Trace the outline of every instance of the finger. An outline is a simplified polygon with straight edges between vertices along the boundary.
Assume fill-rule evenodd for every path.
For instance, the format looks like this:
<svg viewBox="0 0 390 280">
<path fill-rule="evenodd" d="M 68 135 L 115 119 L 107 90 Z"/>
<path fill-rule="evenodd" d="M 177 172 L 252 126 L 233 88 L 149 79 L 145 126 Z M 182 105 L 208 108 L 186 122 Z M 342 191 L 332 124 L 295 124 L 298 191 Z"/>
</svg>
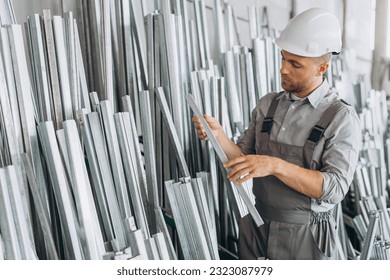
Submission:
<svg viewBox="0 0 390 280">
<path fill-rule="evenodd" d="M 230 171 L 228 175 L 228 179 L 231 181 L 235 181 L 241 179 L 246 176 L 252 171 L 250 166 L 240 166 L 240 168 L 238 170 Z"/>
<path fill-rule="evenodd" d="M 201 140 L 208 141 L 209 139 L 206 133 L 198 130 L 197 135 L 198 133 L 198 138 Z"/>
<path fill-rule="evenodd" d="M 253 176 L 254 178 L 253 173 L 248 173 L 244 176 L 242 176 L 237 180 L 233 182 L 237 185 L 240 185 L 253 178 Z"/>
<path fill-rule="evenodd" d="M 201 121 L 200 121 L 199 117 L 195 116 L 192 118 L 192 122 L 195 124 L 201 125 Z"/>
<path fill-rule="evenodd" d="M 200 124 L 196 124 L 194 125 L 197 130 L 204 130 L 203 126 Z"/>
<path fill-rule="evenodd" d="M 235 165 L 246 161 L 246 156 L 242 155 L 240 156 L 235 158 L 227 161 L 228 162 L 225 162 L 223 166 L 226 168 L 227 168 L 231 167 Z"/>
</svg>

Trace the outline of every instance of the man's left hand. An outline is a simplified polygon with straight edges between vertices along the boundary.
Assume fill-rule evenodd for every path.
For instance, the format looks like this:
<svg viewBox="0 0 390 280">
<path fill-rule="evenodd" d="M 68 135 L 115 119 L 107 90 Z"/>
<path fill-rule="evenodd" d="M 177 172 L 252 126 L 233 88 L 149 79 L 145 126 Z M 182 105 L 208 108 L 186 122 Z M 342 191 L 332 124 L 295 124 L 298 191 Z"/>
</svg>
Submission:
<svg viewBox="0 0 390 280">
<path fill-rule="evenodd" d="M 231 181 L 237 184 L 241 184 L 253 178 L 260 177 L 264 177 L 272 174 L 272 168 L 276 158 L 262 155 L 242 155 L 238 157 L 228 161 L 224 165 L 225 168 L 231 168 L 226 177 Z"/>
</svg>

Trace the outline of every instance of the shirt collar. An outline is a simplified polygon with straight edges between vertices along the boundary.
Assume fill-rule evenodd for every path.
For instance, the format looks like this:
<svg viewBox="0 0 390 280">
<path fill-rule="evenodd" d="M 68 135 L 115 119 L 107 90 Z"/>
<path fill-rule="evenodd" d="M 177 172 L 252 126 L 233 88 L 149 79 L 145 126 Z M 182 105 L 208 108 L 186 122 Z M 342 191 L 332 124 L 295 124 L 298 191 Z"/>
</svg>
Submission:
<svg viewBox="0 0 390 280">
<path fill-rule="evenodd" d="M 320 102 L 323 97 L 327 94 L 330 88 L 328 82 L 326 78 L 325 77 L 321 85 L 317 88 L 305 98 L 301 99 L 304 100 L 306 100 L 307 99 L 314 108 L 316 108 Z M 280 94 L 282 95 L 277 98 L 281 98 L 283 95 L 287 100 L 293 101 L 290 97 L 291 92 L 286 92 L 285 90 L 284 94 Z"/>
<path fill-rule="evenodd" d="M 308 99 L 311 104 L 314 108 L 316 108 L 322 99 L 329 91 L 329 86 L 328 82 L 326 78 L 325 77 L 321 85 L 310 94 L 308 95 Z"/>
</svg>

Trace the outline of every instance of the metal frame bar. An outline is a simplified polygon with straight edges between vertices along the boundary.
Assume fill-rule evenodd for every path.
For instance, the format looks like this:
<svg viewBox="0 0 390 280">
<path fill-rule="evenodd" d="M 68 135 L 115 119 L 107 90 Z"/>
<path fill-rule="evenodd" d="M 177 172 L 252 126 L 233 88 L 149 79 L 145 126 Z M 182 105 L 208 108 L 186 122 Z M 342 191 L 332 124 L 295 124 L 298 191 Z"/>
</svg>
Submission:
<svg viewBox="0 0 390 280">
<path fill-rule="evenodd" d="M 171 114 L 169 110 L 167 102 L 162 88 L 160 87 L 156 89 L 156 95 L 166 124 L 168 129 L 169 135 L 171 139 L 175 153 L 178 164 L 183 177 L 190 177 L 190 173 L 186 162 L 181 144 L 175 128 Z"/>
<path fill-rule="evenodd" d="M 21 260 L 23 256 L 21 251 L 21 247 L 18 238 L 17 230 L 14 221 L 11 201 L 7 186 L 6 177 L 6 173 L 5 169 L 1 168 L 0 169 L 0 226 L 2 237 L 4 244 L 4 255 L 6 259 L 15 260 Z"/>
<path fill-rule="evenodd" d="M 110 165 L 115 188 L 117 197 L 121 211 L 123 219 L 132 216 L 131 206 L 129 199 L 129 195 L 127 191 L 123 167 L 123 164 L 119 148 L 118 137 L 113 114 L 112 104 L 109 100 L 99 102 L 98 109 L 97 109 L 100 114 L 105 134 L 105 140 L 107 144 L 109 160 Z"/>
<path fill-rule="evenodd" d="M 146 180 L 148 187 L 148 195 L 149 207 L 150 228 L 151 234 L 156 233 L 156 219 L 154 209 L 159 206 L 159 200 L 156 171 L 155 153 L 153 137 L 151 116 L 150 109 L 150 99 L 148 91 L 141 91 L 140 94 L 141 115 L 142 131 L 144 146 L 145 169 L 146 173 Z"/>
<path fill-rule="evenodd" d="M 80 224 L 81 230 L 80 238 L 83 235 L 84 243 L 84 252 L 86 259 L 102 259 L 102 255 L 105 253 L 102 235 L 100 228 L 95 226 L 98 222 L 97 214 L 90 183 L 87 173 L 82 149 L 80 140 L 78 136 L 78 131 L 74 120 L 68 120 L 63 123 L 65 140 L 70 164 L 69 163 L 70 182 L 73 186 L 73 192 L 77 208 L 78 219 Z"/>
<path fill-rule="evenodd" d="M 44 235 L 46 247 L 47 252 L 50 259 L 55 260 L 59 259 L 59 258 L 53 237 L 53 234 L 51 228 L 51 223 L 49 214 L 47 208 L 45 207 L 40 195 L 39 194 L 39 190 L 35 176 L 33 170 L 31 161 L 27 154 L 23 154 L 22 158 L 24 170 L 28 179 L 28 183 L 34 203 L 37 215 Z"/>
<path fill-rule="evenodd" d="M 137 223 L 139 227 L 143 232 L 145 239 L 148 239 L 150 235 L 146 217 L 145 212 L 144 204 L 142 202 L 142 197 L 140 189 L 140 181 L 138 177 L 138 168 L 136 163 L 136 159 L 132 131 L 131 133 L 130 126 L 130 117 L 126 118 L 129 113 L 117 113 L 115 116 L 115 122 L 117 129 L 118 133 L 118 137 L 126 178 L 132 204 L 136 218 Z"/>
<path fill-rule="evenodd" d="M 115 239 L 111 221 L 110 215 L 106 198 L 104 191 L 103 183 L 99 169 L 97 157 L 95 150 L 95 145 L 93 141 L 88 118 L 86 116 L 86 111 L 84 108 L 83 110 L 79 110 L 78 115 L 79 113 L 80 128 L 82 135 L 83 143 L 89 164 L 89 169 L 91 176 L 95 196 L 98 204 L 100 217 L 105 236 L 109 241 Z"/>
<path fill-rule="evenodd" d="M 166 259 L 177 260 L 177 256 L 170 236 L 163 215 L 161 207 L 157 207 L 155 210 L 156 214 L 157 224 L 157 228 L 162 232 L 168 252 L 169 256 L 167 257 L 166 257 L 164 252 L 160 252 L 160 255 L 163 255 L 165 260 Z M 159 237 L 158 239 L 158 243 L 162 243 L 162 242 Z"/>
<path fill-rule="evenodd" d="M 114 232 L 117 241 L 120 249 L 126 247 L 126 239 L 122 220 L 123 221 L 126 217 L 122 216 L 119 205 L 118 199 L 116 194 L 108 157 L 102 129 L 101 126 L 100 119 L 97 112 L 92 112 L 87 115 L 88 122 L 89 124 L 92 137 L 94 144 L 97 161 L 97 164 L 99 168 L 99 172 L 101 175 L 104 192 L 106 197 Z"/>
<path fill-rule="evenodd" d="M 68 67 L 66 50 L 65 45 L 65 38 L 63 26 L 64 26 L 63 19 L 59 16 L 53 16 L 52 20 L 56 53 L 57 65 L 59 76 L 59 81 L 61 93 L 60 94 L 61 98 L 63 116 L 65 120 L 73 119 L 73 113 L 72 102 L 70 93 L 71 93 L 69 73 Z"/>
<path fill-rule="evenodd" d="M 215 137 L 207 122 L 203 117 L 203 115 L 196 104 L 194 99 L 189 93 L 186 97 L 189 105 L 194 112 L 199 118 L 214 148 L 222 163 L 225 163 L 228 159 L 225 154 L 223 150 Z M 247 193 L 242 187 L 242 185 L 238 185 L 234 184 L 236 188 L 248 209 L 249 212 L 253 218 L 257 226 L 261 226 L 264 222 L 254 206 L 250 198 Z"/>
<path fill-rule="evenodd" d="M 366 237 L 365 238 L 362 250 L 360 257 L 360 260 L 367 260 L 371 258 L 372 251 L 373 247 L 379 220 L 379 212 L 377 211 L 372 211 L 370 215 L 370 220 Z"/>
<path fill-rule="evenodd" d="M 44 154 L 49 172 L 60 216 L 61 226 L 64 236 L 66 245 L 71 259 L 84 259 L 83 253 L 80 247 L 78 232 L 79 232 L 78 226 L 79 227 L 75 212 L 75 206 L 71 197 L 68 182 L 62 162 L 61 157 L 56 140 L 53 123 L 51 122 L 45 122 L 38 125 L 39 136 L 43 147 Z"/>
</svg>

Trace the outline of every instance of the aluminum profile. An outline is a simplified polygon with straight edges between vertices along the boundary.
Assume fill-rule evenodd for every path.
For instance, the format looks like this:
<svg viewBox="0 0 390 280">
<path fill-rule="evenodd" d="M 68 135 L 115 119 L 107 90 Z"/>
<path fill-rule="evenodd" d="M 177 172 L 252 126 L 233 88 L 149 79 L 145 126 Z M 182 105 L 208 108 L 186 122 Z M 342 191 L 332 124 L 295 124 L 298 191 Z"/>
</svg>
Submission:
<svg viewBox="0 0 390 280">
<path fill-rule="evenodd" d="M 82 134 L 83 143 L 86 154 L 89 164 L 89 171 L 91 175 L 91 183 L 95 191 L 95 197 L 99 211 L 102 227 L 105 236 L 108 240 L 112 240 L 115 238 L 111 222 L 110 213 L 103 185 L 103 182 L 99 168 L 98 162 L 89 122 L 88 118 L 86 116 L 86 110 L 79 110 L 80 130 Z"/>
<path fill-rule="evenodd" d="M 13 217 L 12 204 L 11 202 L 6 180 L 6 171 L 2 168 L 0 168 L 0 217 L 0 227 L 2 236 L 2 240 L 4 244 L 4 255 L 5 259 L 18 260 L 23 259 L 23 255 L 21 249 L 21 245 L 19 242 L 17 230 Z"/>
<path fill-rule="evenodd" d="M 156 220 L 155 216 L 154 209 L 159 206 L 159 199 L 157 182 L 156 171 L 156 164 L 155 160 L 153 135 L 152 130 L 152 126 L 150 110 L 149 91 L 142 91 L 140 94 L 140 104 L 143 109 L 141 112 L 142 113 L 141 118 L 143 136 L 145 156 L 145 163 L 146 167 L 145 171 L 146 175 L 146 181 L 148 185 L 148 199 L 149 203 L 150 225 L 150 230 L 151 234 L 156 233 Z"/>
<path fill-rule="evenodd" d="M 29 186 L 36 209 L 36 212 L 39 219 L 40 223 L 44 236 L 46 247 L 47 252 L 49 259 L 55 260 L 59 259 L 53 236 L 53 233 L 51 227 L 51 223 L 50 218 L 47 207 L 45 207 L 44 203 L 41 198 L 39 194 L 39 190 L 35 176 L 33 170 L 31 161 L 27 155 L 23 154 L 22 156 L 23 166 L 27 176 Z"/>
<path fill-rule="evenodd" d="M 61 104 L 62 104 L 64 120 L 73 119 L 73 115 L 71 95 L 70 81 L 69 74 L 69 70 L 66 63 L 67 59 L 65 44 L 64 23 L 63 24 L 64 19 L 59 16 L 52 16 L 52 22 L 54 37 L 56 52 L 57 65 L 59 76 L 59 82 L 61 93 Z"/>
<path fill-rule="evenodd" d="M 53 123 L 51 122 L 46 122 L 38 124 L 39 136 L 42 144 L 45 157 L 49 171 L 51 181 L 55 195 L 57 206 L 60 210 L 59 212 L 61 224 L 65 242 L 68 249 L 69 257 L 72 259 L 84 259 L 84 255 L 80 246 L 80 242 L 78 234 L 78 224 L 75 211 L 75 206 L 70 193 L 68 182 L 63 164 L 62 165 L 61 156 L 58 147 L 55 135 Z"/>
<path fill-rule="evenodd" d="M 105 197 L 107 198 L 107 203 L 114 232 L 115 239 L 117 239 L 120 248 L 124 248 L 127 244 L 122 221 L 127 217 L 121 215 L 125 215 L 125 213 L 121 213 L 119 204 L 113 181 L 112 174 L 110 169 L 108 157 L 104 139 L 103 130 L 100 123 L 100 119 L 97 112 L 93 112 L 87 115 L 88 121 L 90 128 L 91 133 L 95 148 L 95 152 L 99 169 L 99 173 L 101 177 L 102 183 L 104 190 Z"/>
<path fill-rule="evenodd" d="M 214 135 L 207 123 L 203 117 L 203 115 L 197 106 L 194 99 L 191 95 L 187 95 L 187 100 L 191 108 L 200 119 L 205 130 L 216 152 L 220 159 L 223 163 L 227 161 L 227 158 L 225 154 Z M 253 203 L 246 190 L 240 184 L 239 186 L 234 184 L 236 188 L 253 218 L 257 226 L 261 226 L 264 222 L 255 208 Z"/>
<path fill-rule="evenodd" d="M 115 116 L 115 123 L 117 128 L 118 134 L 118 139 L 120 147 L 121 154 L 123 159 L 123 164 L 125 171 L 126 179 L 131 200 L 138 227 L 142 230 L 145 239 L 147 239 L 150 235 L 144 206 L 140 189 L 141 183 L 142 180 L 137 179 L 139 175 L 138 170 L 137 163 L 136 165 L 137 160 L 135 156 L 135 149 L 133 143 L 133 136 L 130 127 L 130 117 L 125 115 L 130 113 L 117 113 Z"/>
<path fill-rule="evenodd" d="M 98 106 L 98 110 L 100 114 L 104 129 L 105 140 L 107 144 L 108 149 L 107 151 L 109 156 L 111 169 L 117 196 L 123 219 L 132 216 L 131 205 L 129 200 L 129 196 L 127 191 L 123 167 L 122 159 L 120 154 L 117 131 L 115 125 L 112 106 L 111 102 L 106 100 L 107 101 L 101 101 Z"/>
<path fill-rule="evenodd" d="M 164 252 L 165 248 L 162 248 L 160 252 L 160 256 L 164 256 L 163 260 L 164 259 L 178 260 L 177 255 L 175 249 L 173 245 L 172 240 L 168 231 L 168 229 L 164 219 L 161 207 L 159 207 L 155 209 L 157 222 L 157 227 L 159 231 L 163 234 L 163 237 L 165 241 L 165 245 L 167 248 L 169 257 L 166 257 L 166 253 Z M 158 243 L 162 243 L 163 241 L 161 240 L 160 233 L 155 234 L 158 235 L 157 241 Z"/>
<path fill-rule="evenodd" d="M 95 226 L 99 224 L 99 223 L 94 200 L 90 183 L 87 173 L 82 149 L 80 140 L 78 136 L 78 131 L 74 120 L 68 120 L 63 123 L 65 139 L 65 143 L 68 151 L 70 179 L 77 208 L 78 219 L 80 224 L 81 232 L 80 236 L 85 243 L 83 244 L 85 257 L 88 259 L 101 259 L 103 254 L 105 253 L 102 234 L 99 226 Z"/>
</svg>

